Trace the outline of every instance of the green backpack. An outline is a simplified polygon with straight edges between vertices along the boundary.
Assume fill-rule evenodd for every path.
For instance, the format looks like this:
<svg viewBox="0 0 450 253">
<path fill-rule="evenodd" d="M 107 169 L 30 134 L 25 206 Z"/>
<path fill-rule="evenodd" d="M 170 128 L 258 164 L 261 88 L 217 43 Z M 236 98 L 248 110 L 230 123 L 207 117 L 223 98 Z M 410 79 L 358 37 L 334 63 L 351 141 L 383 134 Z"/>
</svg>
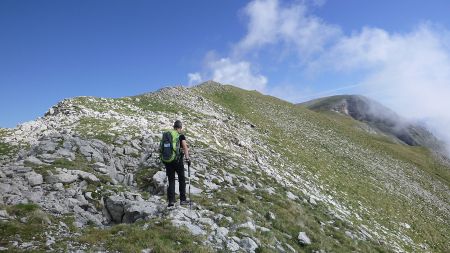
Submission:
<svg viewBox="0 0 450 253">
<path fill-rule="evenodd" d="M 170 130 L 163 133 L 161 142 L 160 143 L 160 158 L 163 163 L 169 163 L 179 159 L 180 155 L 180 148 L 179 133 L 175 130 Z"/>
</svg>

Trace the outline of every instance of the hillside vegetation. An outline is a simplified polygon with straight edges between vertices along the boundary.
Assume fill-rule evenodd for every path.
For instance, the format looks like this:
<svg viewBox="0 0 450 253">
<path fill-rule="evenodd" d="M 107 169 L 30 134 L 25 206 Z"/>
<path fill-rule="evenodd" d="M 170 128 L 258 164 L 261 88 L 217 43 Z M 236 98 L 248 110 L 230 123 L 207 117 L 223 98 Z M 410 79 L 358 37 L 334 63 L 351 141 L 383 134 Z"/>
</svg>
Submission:
<svg viewBox="0 0 450 253">
<path fill-rule="evenodd" d="M 212 82 L 189 88 L 175 87 L 137 96 L 114 99 L 83 97 L 64 100 L 50 109 L 46 116 L 13 129 L 0 129 L 0 220 L 1 232 L 0 247 L 13 251 L 29 250 L 135 252 L 143 250 L 158 252 L 422 252 L 447 252 L 450 248 L 450 168 L 443 164 L 426 147 L 406 145 L 378 132 L 368 131 L 365 123 L 329 110 L 313 110 L 262 94 Z M 180 206 L 168 211 L 165 194 L 165 174 L 157 152 L 161 131 L 170 127 L 176 118 L 183 121 L 193 160 L 191 171 L 193 210 Z"/>
</svg>

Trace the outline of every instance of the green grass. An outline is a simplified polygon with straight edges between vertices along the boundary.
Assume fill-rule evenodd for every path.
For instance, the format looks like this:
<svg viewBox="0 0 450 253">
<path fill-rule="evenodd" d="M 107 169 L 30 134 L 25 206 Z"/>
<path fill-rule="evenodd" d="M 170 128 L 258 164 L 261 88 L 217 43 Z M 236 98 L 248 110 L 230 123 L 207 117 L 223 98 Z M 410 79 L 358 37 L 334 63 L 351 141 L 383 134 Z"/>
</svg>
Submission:
<svg viewBox="0 0 450 253">
<path fill-rule="evenodd" d="M 449 236 L 447 232 L 450 228 L 448 222 L 441 223 L 437 218 L 429 219 L 437 215 L 443 215 L 428 208 L 422 208 L 426 203 L 418 197 L 412 202 L 403 196 L 390 192 L 379 192 L 386 186 L 376 180 L 377 175 L 367 171 L 368 164 L 376 165 L 374 158 L 380 157 L 380 159 L 391 158 L 400 164 L 411 181 L 415 181 L 426 189 L 433 191 L 429 181 L 422 181 L 413 177 L 417 170 L 410 169 L 407 165 L 418 167 L 420 173 L 449 186 L 449 169 L 435 161 L 427 150 L 393 143 L 390 139 L 368 134 L 364 131 L 357 129 L 358 123 L 353 120 L 330 113 L 317 113 L 309 110 L 269 96 L 265 96 L 253 91 L 246 91 L 231 86 L 205 87 L 197 88 L 198 92 L 254 124 L 258 132 L 268 136 L 266 140 L 272 149 L 280 153 L 286 163 L 299 165 L 319 177 L 320 183 L 331 187 L 326 191 L 339 193 L 334 195 L 339 200 L 357 211 L 361 204 L 372 211 L 363 222 L 377 221 L 392 231 L 399 231 L 398 222 L 405 222 L 413 226 L 412 230 L 404 232 L 418 244 L 424 242 L 429 243 L 432 251 L 440 252 L 448 248 Z M 313 237 L 322 241 L 320 247 L 333 248 L 333 241 L 328 240 L 329 234 L 319 233 L 316 226 L 308 226 Z M 304 211 L 299 210 L 290 211 L 297 216 L 314 217 L 316 210 Z M 349 246 L 353 244 L 344 238 L 341 232 L 333 236 L 344 241 L 339 243 Z M 287 221 L 288 227 L 276 226 L 280 230 L 299 229 Z M 373 244 L 368 247 L 375 251 L 385 251 L 384 247 Z M 339 143 L 344 141 L 359 148 L 352 149 Z M 364 148 L 371 152 L 373 157 L 364 157 Z M 340 154 L 341 149 L 349 149 L 351 155 Z M 290 217 L 288 212 L 280 210 L 281 216 Z M 394 238 L 391 238 L 399 243 L 408 249 L 407 245 Z M 316 133 L 321 133 L 316 139 L 310 137 Z M 300 148 L 294 149 L 285 147 L 298 147 L 300 143 Z M 362 223 L 357 220 L 351 220 L 357 224 Z M 303 173 L 294 169 L 293 173 Z M 332 231 L 328 233 L 337 233 Z"/>
<path fill-rule="evenodd" d="M 0 155 L 10 155 L 10 154 L 14 149 L 13 147 L 6 143 L 0 142 Z"/>
<path fill-rule="evenodd" d="M 107 119 L 103 119 L 88 117 L 84 117 L 80 119 L 79 124 L 76 128 L 76 131 L 86 138 L 97 139 L 102 141 L 106 143 L 113 143 L 116 135 L 110 129 L 115 126 L 118 122 L 114 120 Z"/>
<path fill-rule="evenodd" d="M 130 103 L 134 104 L 133 105 L 138 107 L 144 111 L 158 112 L 177 113 L 180 111 L 186 112 L 184 111 L 187 111 L 180 106 L 176 104 L 174 104 L 168 105 L 160 101 L 150 94 L 148 95 L 142 95 L 129 98 L 131 99 Z"/>
<path fill-rule="evenodd" d="M 148 229 L 143 228 L 144 222 L 139 222 L 132 224 L 122 224 L 113 226 L 105 229 L 91 228 L 84 230 L 82 236 L 77 239 L 80 243 L 86 244 L 93 248 L 98 247 L 99 249 L 104 248 L 111 251 L 120 252 L 139 252 L 143 249 L 153 249 L 154 252 L 168 253 L 177 252 L 214 252 L 202 245 L 204 238 L 192 236 L 186 229 L 174 227 L 169 221 L 156 219 L 148 222 Z"/>
<path fill-rule="evenodd" d="M 41 244 L 45 243 L 46 238 L 44 232 L 51 221 L 48 215 L 40 210 L 38 206 L 34 204 L 20 204 L 12 206 L 3 206 L 4 210 L 5 208 L 9 215 L 15 217 L 15 218 L 8 221 L 0 221 L 0 246 L 7 247 L 12 247 L 11 241 L 20 241 L 24 242 L 31 241 L 35 241 Z"/>
<path fill-rule="evenodd" d="M 135 175 L 135 179 L 138 187 L 140 190 L 148 192 L 153 185 L 153 176 L 161 169 L 159 168 L 147 167 L 143 167 L 138 170 Z"/>
<path fill-rule="evenodd" d="M 0 128 L 0 156 L 4 155 L 6 156 L 10 156 L 18 151 L 19 147 L 10 145 L 1 139 L 9 135 L 10 135 L 10 130 L 4 128 Z"/>
</svg>

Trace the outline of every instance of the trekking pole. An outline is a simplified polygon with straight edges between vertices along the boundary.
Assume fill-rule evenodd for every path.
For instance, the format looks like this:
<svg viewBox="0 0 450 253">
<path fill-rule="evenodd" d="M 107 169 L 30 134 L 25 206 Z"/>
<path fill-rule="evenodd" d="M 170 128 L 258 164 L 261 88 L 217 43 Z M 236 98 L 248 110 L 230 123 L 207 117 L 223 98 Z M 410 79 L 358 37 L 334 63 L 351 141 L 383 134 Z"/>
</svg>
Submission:
<svg viewBox="0 0 450 253">
<path fill-rule="evenodd" d="M 189 192 L 189 202 L 190 210 L 192 210 L 192 205 L 191 194 L 191 190 L 190 175 L 190 163 L 188 163 L 188 176 Z"/>
</svg>

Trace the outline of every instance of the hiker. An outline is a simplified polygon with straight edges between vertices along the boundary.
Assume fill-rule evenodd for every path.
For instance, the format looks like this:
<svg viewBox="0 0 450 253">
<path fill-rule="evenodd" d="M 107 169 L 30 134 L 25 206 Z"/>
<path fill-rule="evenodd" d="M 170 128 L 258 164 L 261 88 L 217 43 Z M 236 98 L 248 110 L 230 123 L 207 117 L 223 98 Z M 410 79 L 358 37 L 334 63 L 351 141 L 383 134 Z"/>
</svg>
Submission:
<svg viewBox="0 0 450 253">
<path fill-rule="evenodd" d="M 166 173 L 168 177 L 169 185 L 167 189 L 168 207 L 174 206 L 175 200 L 175 172 L 178 176 L 180 199 L 180 205 L 188 205 L 189 203 L 186 199 L 186 186 L 184 170 L 183 155 L 189 167 L 190 165 L 189 152 L 187 143 L 186 138 L 182 133 L 183 128 L 181 120 L 176 120 L 173 126 L 173 130 L 168 131 L 163 133 L 163 137 L 160 148 L 161 152 L 161 159 L 164 164 L 166 169 Z"/>
</svg>

